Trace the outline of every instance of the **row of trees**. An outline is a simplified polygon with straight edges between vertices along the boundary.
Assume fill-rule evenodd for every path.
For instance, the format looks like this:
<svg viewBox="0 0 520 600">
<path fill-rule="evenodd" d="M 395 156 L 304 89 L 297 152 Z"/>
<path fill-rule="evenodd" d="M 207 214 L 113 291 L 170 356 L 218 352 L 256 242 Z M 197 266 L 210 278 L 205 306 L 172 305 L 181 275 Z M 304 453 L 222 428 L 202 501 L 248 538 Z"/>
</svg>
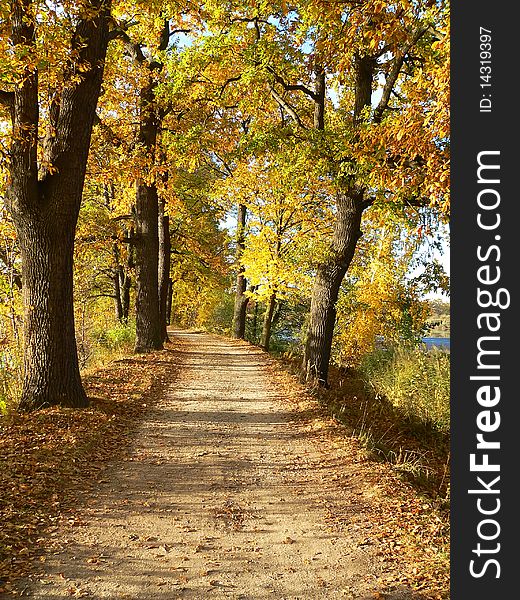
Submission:
<svg viewBox="0 0 520 600">
<path fill-rule="evenodd" d="M 0 260 L 24 291 L 24 376 L 20 407 L 23 411 L 51 405 L 86 406 L 87 400 L 81 383 L 75 328 L 73 281 L 73 252 L 103 250 L 108 262 L 95 276 L 98 295 L 111 295 L 119 321 L 128 321 L 132 278 L 135 269 L 136 352 L 147 352 L 163 347 L 169 308 L 177 288 L 211 296 L 211 277 L 226 270 L 230 263 L 219 221 L 233 209 L 238 217 L 235 263 L 237 271 L 233 334 L 243 338 L 248 299 L 253 295 L 267 304 L 261 343 L 267 348 L 277 301 L 313 282 L 302 372 L 305 377 L 326 385 L 339 292 L 361 236 L 363 214 L 369 209 L 381 219 L 392 212 L 423 215 L 419 206 L 448 214 L 448 9 L 443 2 L 380 1 L 238 2 L 173 3 L 163 0 L 128 5 L 114 0 L 75 0 L 53 3 L 30 0 L 12 0 L 0 9 L 0 84 L 1 186 L 21 257 L 21 276 L 14 261 L 0 254 Z"/>
</svg>

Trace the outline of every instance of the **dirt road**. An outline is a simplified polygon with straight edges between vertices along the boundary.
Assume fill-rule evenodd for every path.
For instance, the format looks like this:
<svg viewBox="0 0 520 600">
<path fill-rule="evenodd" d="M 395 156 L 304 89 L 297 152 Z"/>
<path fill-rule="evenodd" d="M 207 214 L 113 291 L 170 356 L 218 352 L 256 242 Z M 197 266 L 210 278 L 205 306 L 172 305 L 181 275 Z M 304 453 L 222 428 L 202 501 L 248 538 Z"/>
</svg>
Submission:
<svg viewBox="0 0 520 600">
<path fill-rule="evenodd" d="M 410 599 L 416 597 L 405 589 L 382 595 L 378 579 L 386 568 L 379 558 L 377 542 L 366 540 L 371 509 L 370 492 L 360 484 L 353 467 L 346 466 L 343 474 L 351 484 L 340 486 L 329 469 L 335 459 L 332 447 L 324 462 L 324 447 L 315 444 L 316 432 L 294 411 L 294 405 L 269 371 L 268 361 L 261 351 L 208 334 L 176 332 L 179 371 L 140 428 L 129 457 L 112 465 L 101 480 L 95 493 L 85 498 L 81 521 L 72 522 L 58 533 L 62 548 L 44 558 L 46 574 L 27 584 L 24 595 L 49 600 L 74 597 L 102 599 L 264 599 Z M 341 505 L 347 526 L 335 527 L 330 518 L 330 506 Z"/>
</svg>

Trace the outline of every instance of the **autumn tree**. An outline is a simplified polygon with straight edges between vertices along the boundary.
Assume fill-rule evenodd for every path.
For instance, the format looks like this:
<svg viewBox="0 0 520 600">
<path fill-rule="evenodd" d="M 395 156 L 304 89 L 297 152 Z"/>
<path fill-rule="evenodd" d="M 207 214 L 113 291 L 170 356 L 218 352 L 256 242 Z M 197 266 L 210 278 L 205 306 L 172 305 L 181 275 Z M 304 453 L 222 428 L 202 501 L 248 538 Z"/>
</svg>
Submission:
<svg viewBox="0 0 520 600">
<path fill-rule="evenodd" d="M 74 324 L 72 271 L 74 236 L 81 200 L 91 133 L 102 80 L 104 63 L 109 37 L 110 0 L 91 0 L 59 6 L 35 3 L 30 0 L 12 0 L 4 9 L 1 41 L 3 58 L 0 99 L 11 123 L 11 141 L 8 151 L 8 168 L 7 204 L 15 226 L 21 250 L 24 305 L 24 381 L 19 408 L 25 411 L 57 404 L 74 407 L 86 406 L 88 401 L 80 379 Z"/>
<path fill-rule="evenodd" d="M 236 286 L 232 327 L 232 334 L 235 339 L 244 339 L 245 335 L 247 306 L 249 300 L 245 293 L 247 288 L 247 281 L 244 272 L 244 266 L 240 263 L 245 246 L 247 207 L 244 203 L 239 203 L 237 214 L 236 241 L 235 261 L 238 266 L 236 277 Z"/>
<path fill-rule="evenodd" d="M 253 146 L 283 145 L 289 140 L 297 140 L 301 154 L 307 157 L 308 167 L 332 187 L 330 200 L 335 216 L 333 229 L 327 250 L 316 267 L 302 371 L 305 378 L 326 386 L 339 290 L 361 236 L 361 222 L 364 211 L 378 202 L 424 204 L 446 209 L 448 146 L 446 135 L 448 42 L 447 21 L 448 13 L 443 3 L 382 2 L 378 0 L 332 3 L 315 0 L 290 5 L 274 1 L 253 7 L 230 1 L 218 9 L 210 2 L 205 8 L 209 27 L 214 35 L 202 40 L 220 60 L 225 48 L 235 47 L 234 64 L 226 64 L 228 89 L 248 82 L 249 90 L 238 104 L 241 111 L 250 114 L 249 139 L 254 138 Z"/>
<path fill-rule="evenodd" d="M 228 285 L 228 270 L 227 255 L 229 246 L 228 233 L 219 226 L 223 215 L 221 207 L 211 199 L 211 186 L 215 179 L 215 172 L 207 166 L 201 166 L 193 172 L 179 171 L 176 176 L 175 197 L 171 197 L 170 218 L 171 243 L 172 321 L 179 325 L 188 327 L 212 325 L 215 311 L 225 295 L 225 290 Z"/>
<path fill-rule="evenodd" d="M 439 36 L 437 14 L 422 7 L 401 3 L 366 2 L 360 5 L 347 3 L 343 6 L 328 9 L 325 15 L 317 20 L 315 43 L 316 58 L 314 63 L 319 65 L 314 93 L 304 92 L 315 103 L 315 115 L 323 113 L 324 104 L 318 91 L 327 83 L 320 70 L 337 71 L 348 92 L 340 99 L 347 112 L 341 126 L 343 130 L 337 155 L 327 157 L 335 185 L 336 222 L 328 256 L 318 267 L 311 302 L 310 319 L 303 364 L 304 377 L 327 386 L 328 365 L 336 316 L 336 304 L 341 283 L 353 258 L 357 243 L 361 235 L 361 220 L 363 212 L 374 203 L 399 198 L 407 202 L 434 204 L 439 201 L 439 193 L 428 194 L 428 169 L 420 169 L 426 159 L 418 153 L 415 144 L 393 146 L 389 153 L 380 142 L 370 147 L 365 142 L 365 137 L 381 136 L 382 129 L 401 139 L 399 121 L 392 118 L 393 113 L 406 114 L 410 105 L 407 95 L 409 79 L 415 75 L 426 62 Z M 394 178 L 392 187 L 373 186 L 373 175 L 381 162 L 392 165 L 391 171 L 400 173 L 402 180 L 397 186 Z M 443 155 L 430 132 L 422 131 L 421 138 L 432 156 Z M 325 119 L 314 118 L 314 128 L 325 130 Z M 427 109 L 415 120 L 421 123 L 430 116 Z M 329 128 L 333 131 L 335 118 L 331 116 Z M 280 77 L 280 85 L 286 89 L 288 84 Z M 337 48 L 345 51 L 342 56 L 337 54 Z M 377 99 L 372 95 L 379 90 Z M 443 186 L 440 196 L 447 190 Z M 410 177 L 410 170 L 417 172 Z M 437 138 L 441 146 L 444 140 Z"/>
<path fill-rule="evenodd" d="M 365 223 L 365 233 L 359 244 L 358 251 L 340 291 L 337 305 L 338 321 L 333 346 L 335 360 L 342 365 L 357 366 L 362 357 L 371 353 L 379 342 L 387 347 L 418 343 L 425 332 L 429 308 L 427 301 L 421 298 L 422 287 L 420 277 L 415 275 L 422 263 L 424 237 L 418 235 L 414 224 L 402 216 L 398 216 L 387 208 L 375 211 Z"/>
<path fill-rule="evenodd" d="M 130 242 L 132 238 L 132 227 L 129 223 L 130 215 L 121 214 L 118 204 L 118 198 L 123 190 L 114 183 L 110 186 L 96 182 L 97 173 L 91 171 L 84 190 L 82 207 L 80 211 L 75 243 L 75 292 L 76 313 L 81 312 L 81 321 L 78 325 L 81 331 L 80 337 L 84 345 L 84 335 L 85 305 L 89 304 L 103 311 L 108 304 L 102 300 L 110 300 L 113 307 L 112 320 L 114 324 L 128 325 L 130 314 L 130 298 L 133 281 L 133 267 L 134 253 L 133 246 Z M 92 151 L 90 165 L 96 153 Z"/>
<path fill-rule="evenodd" d="M 134 210 L 136 228 L 134 238 L 137 285 L 136 308 L 136 352 L 146 352 L 162 348 L 165 335 L 165 325 L 161 324 L 161 313 L 159 298 L 159 197 L 157 189 L 155 167 L 157 159 L 159 139 L 160 111 L 155 98 L 155 91 L 163 65 L 159 57 L 167 48 L 169 40 L 169 20 L 164 16 L 156 44 L 150 43 L 148 48 L 143 49 L 143 40 L 132 39 L 131 34 L 136 35 L 126 23 L 119 24 L 114 28 L 113 36 L 121 40 L 124 46 L 126 55 L 140 72 L 140 83 L 137 92 L 137 116 L 138 124 L 135 143 L 136 151 L 140 153 L 140 168 L 135 181 L 136 188 Z M 164 235 L 164 214 L 161 214 L 161 229 Z"/>
<path fill-rule="evenodd" d="M 283 302 L 294 301 L 310 291 L 311 256 L 318 251 L 318 240 L 331 222 L 323 201 L 323 183 L 313 178 L 307 167 L 305 157 L 301 155 L 298 144 L 280 150 L 270 151 L 264 150 L 255 157 L 245 156 L 235 169 L 232 177 L 216 185 L 216 192 L 222 199 L 237 200 L 250 214 L 247 230 L 243 234 L 243 246 L 240 253 L 238 274 L 250 282 L 250 289 L 244 292 L 245 296 L 265 305 L 260 345 L 267 350 L 269 346 L 273 322 Z"/>
</svg>

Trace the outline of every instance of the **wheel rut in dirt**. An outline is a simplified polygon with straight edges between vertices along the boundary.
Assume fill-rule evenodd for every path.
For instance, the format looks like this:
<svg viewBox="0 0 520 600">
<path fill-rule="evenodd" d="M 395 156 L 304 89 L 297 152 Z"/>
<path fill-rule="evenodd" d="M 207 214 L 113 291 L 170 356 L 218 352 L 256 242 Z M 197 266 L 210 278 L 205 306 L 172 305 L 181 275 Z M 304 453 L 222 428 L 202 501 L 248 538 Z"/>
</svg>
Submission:
<svg viewBox="0 0 520 600">
<path fill-rule="evenodd" d="M 363 532 L 357 527 L 335 530 L 325 518 L 324 500 L 346 494 L 320 473 L 322 453 L 313 443 L 313 436 L 269 374 L 266 354 L 245 344 L 202 333 L 174 331 L 179 376 L 170 382 L 140 427 L 129 456 L 109 468 L 94 493 L 85 498 L 81 518 L 59 532 L 54 552 L 45 557 L 45 575 L 26 585 L 24 595 L 51 600 L 61 598 L 80 597 L 100 599 L 261 599 L 364 599 L 377 598 L 410 599 L 415 596 L 406 590 L 379 597 L 377 581 L 382 569 L 374 548 L 362 543 Z M 354 488 L 342 501 L 346 509 L 358 513 L 364 510 L 363 494 Z"/>
</svg>

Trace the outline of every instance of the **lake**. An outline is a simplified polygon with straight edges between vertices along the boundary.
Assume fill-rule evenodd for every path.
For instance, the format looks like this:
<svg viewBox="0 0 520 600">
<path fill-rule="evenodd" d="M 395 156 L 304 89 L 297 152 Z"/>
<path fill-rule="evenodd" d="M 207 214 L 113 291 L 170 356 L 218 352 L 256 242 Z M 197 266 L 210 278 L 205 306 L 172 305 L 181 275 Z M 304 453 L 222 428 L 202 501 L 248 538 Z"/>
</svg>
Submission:
<svg viewBox="0 0 520 600">
<path fill-rule="evenodd" d="M 432 337 L 422 337 L 422 342 L 426 345 L 427 349 L 433 348 L 437 348 L 442 349 L 449 351 L 450 349 L 450 338 Z"/>
</svg>

